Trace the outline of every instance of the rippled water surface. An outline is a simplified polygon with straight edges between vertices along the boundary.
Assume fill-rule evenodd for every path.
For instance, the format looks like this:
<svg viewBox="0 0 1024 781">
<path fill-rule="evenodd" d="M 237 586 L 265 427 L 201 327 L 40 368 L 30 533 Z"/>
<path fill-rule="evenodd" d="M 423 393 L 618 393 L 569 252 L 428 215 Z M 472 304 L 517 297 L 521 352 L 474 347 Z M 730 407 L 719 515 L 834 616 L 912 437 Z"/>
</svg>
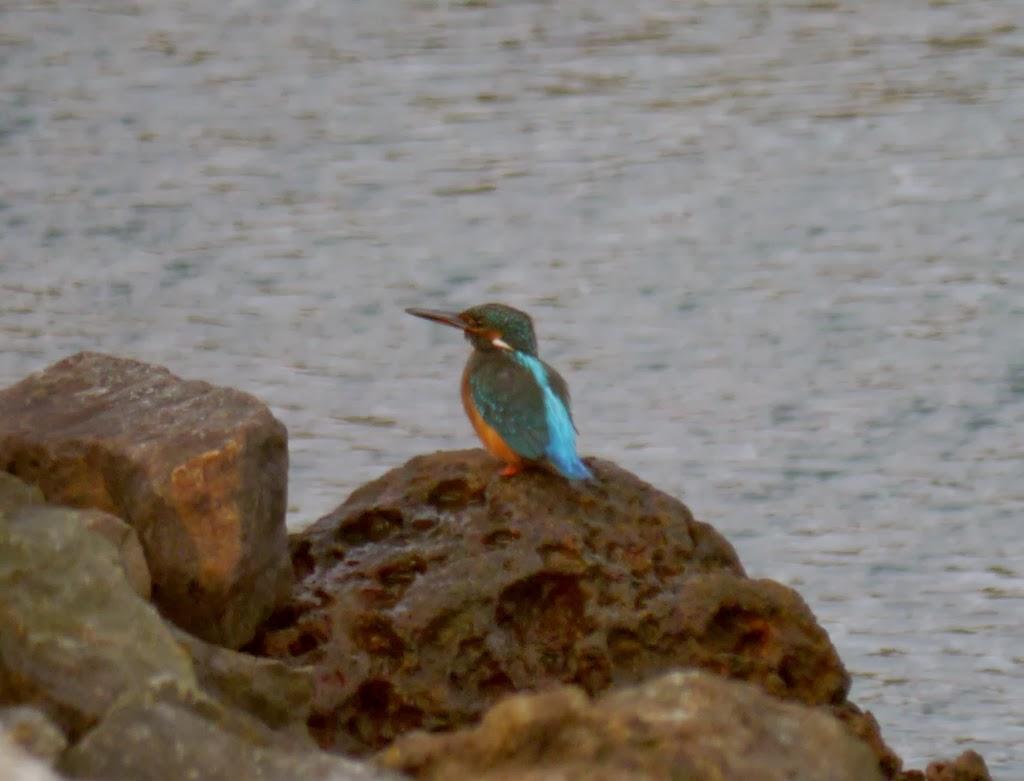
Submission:
<svg viewBox="0 0 1024 781">
<path fill-rule="evenodd" d="M 827 628 L 855 677 L 854 699 L 877 714 L 887 738 L 911 765 L 976 746 L 1001 779 L 1024 779 L 1024 20 L 1015 1 L 892 0 L 540 2 L 94 0 L 90 3 L 0 1 L 0 383 L 5 384 L 81 348 L 101 350 L 163 363 L 180 375 L 237 386 L 261 396 L 290 427 L 292 454 L 290 525 L 297 528 L 331 508 L 361 483 L 417 453 L 474 444 L 455 389 L 467 348 L 456 333 L 407 317 L 401 308 L 506 301 L 535 314 L 544 356 L 570 379 L 583 452 L 613 459 L 688 503 L 734 542 L 750 572 L 796 586 Z"/>
</svg>

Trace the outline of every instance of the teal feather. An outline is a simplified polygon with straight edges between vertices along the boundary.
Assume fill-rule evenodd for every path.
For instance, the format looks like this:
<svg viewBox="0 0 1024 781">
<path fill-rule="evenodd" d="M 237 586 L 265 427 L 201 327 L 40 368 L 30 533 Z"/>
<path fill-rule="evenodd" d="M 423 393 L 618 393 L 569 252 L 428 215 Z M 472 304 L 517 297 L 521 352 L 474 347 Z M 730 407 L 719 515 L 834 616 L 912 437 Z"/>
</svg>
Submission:
<svg viewBox="0 0 1024 781">
<path fill-rule="evenodd" d="M 583 479 L 593 477 L 578 456 L 576 450 L 576 431 L 571 415 L 569 395 L 566 383 L 554 369 L 533 355 L 517 351 L 477 351 L 471 356 L 467 374 L 473 402 L 484 421 L 498 432 L 512 450 L 526 460 L 546 460 L 562 475 L 571 479 Z"/>
</svg>

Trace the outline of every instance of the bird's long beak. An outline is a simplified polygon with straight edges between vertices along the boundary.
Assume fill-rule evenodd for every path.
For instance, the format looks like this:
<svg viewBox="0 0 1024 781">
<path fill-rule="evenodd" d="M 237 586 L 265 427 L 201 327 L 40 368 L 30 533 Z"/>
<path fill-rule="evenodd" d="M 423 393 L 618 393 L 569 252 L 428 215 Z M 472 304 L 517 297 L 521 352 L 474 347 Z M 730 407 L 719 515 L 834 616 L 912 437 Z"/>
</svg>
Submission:
<svg viewBox="0 0 1024 781">
<path fill-rule="evenodd" d="M 417 308 L 408 308 L 404 311 L 412 315 L 454 327 L 464 331 L 468 329 L 468 324 L 461 319 L 458 313 L 447 312 L 443 311 Z"/>
</svg>

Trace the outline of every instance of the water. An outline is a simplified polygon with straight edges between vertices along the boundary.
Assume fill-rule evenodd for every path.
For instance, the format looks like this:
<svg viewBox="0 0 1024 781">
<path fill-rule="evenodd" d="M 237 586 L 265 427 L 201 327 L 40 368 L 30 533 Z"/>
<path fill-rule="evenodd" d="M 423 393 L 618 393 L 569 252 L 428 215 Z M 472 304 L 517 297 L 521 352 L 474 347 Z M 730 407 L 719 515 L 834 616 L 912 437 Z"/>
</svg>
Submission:
<svg viewBox="0 0 1024 781">
<path fill-rule="evenodd" d="M 855 677 L 854 700 L 877 713 L 887 739 L 912 767 L 972 745 L 984 754 L 998 779 L 1024 779 L 1024 554 L 1020 531 L 1024 513 L 1024 36 L 1015 2 L 808 0 L 804 2 L 372 2 L 1 2 L 0 16 L 0 383 L 5 384 L 81 348 L 101 350 L 165 364 L 181 375 L 241 387 L 265 399 L 291 430 L 291 525 L 297 529 L 339 503 L 354 487 L 418 453 L 473 444 L 455 389 L 467 349 L 456 333 L 403 315 L 404 306 L 455 307 L 501 299 L 536 315 L 543 355 L 570 380 L 583 451 L 614 460 L 678 497 L 734 541 L 749 571 L 796 586 L 827 628 Z"/>
</svg>

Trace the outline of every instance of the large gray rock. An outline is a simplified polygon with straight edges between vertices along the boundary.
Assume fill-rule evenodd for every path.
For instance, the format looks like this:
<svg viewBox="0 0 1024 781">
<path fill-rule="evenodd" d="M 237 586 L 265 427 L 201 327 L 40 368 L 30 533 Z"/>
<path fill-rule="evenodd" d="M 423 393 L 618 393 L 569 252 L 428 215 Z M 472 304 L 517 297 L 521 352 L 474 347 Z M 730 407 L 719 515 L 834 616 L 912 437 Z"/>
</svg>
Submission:
<svg viewBox="0 0 1024 781">
<path fill-rule="evenodd" d="M 0 392 L 0 472 L 8 471 L 40 487 L 48 501 L 84 508 L 96 508 L 127 520 L 137 531 L 152 573 L 154 601 L 166 615 L 192 633 L 227 647 L 240 647 L 288 589 L 291 574 L 284 521 L 286 500 L 287 436 L 284 426 L 255 398 L 239 391 L 177 378 L 164 368 L 96 353 L 82 353 L 66 359 Z"/>
<path fill-rule="evenodd" d="M 149 599 L 151 592 L 151 580 L 145 555 L 134 529 L 119 518 L 101 510 L 87 509 L 75 513 L 85 528 L 103 537 L 117 549 L 121 566 L 134 590 L 145 599 Z M 24 507 L 46 505 L 45 499 L 37 486 L 30 485 L 5 472 L 0 472 L 0 512 L 9 514 Z"/>
<path fill-rule="evenodd" d="M 65 754 L 58 768 L 67 775 L 102 781 L 177 781 L 184 778 L 206 781 L 236 781 L 240 778 L 255 781 L 379 781 L 394 777 L 382 770 L 294 743 L 291 738 L 269 730 L 261 721 L 241 712 L 229 709 L 206 695 L 168 680 L 155 682 L 148 688 L 127 694 L 107 714 L 101 723 Z"/>
<path fill-rule="evenodd" d="M 102 511 L 93 509 L 78 510 L 79 516 L 87 529 L 103 537 L 117 550 L 120 563 L 129 583 L 140 597 L 149 601 L 152 591 L 152 582 L 144 551 L 134 529 L 118 517 Z"/>
<path fill-rule="evenodd" d="M 0 735 L 32 756 L 51 765 L 67 746 L 67 740 L 62 731 L 39 709 L 28 706 L 15 706 L 13 707 L 0 707 Z"/>
<path fill-rule="evenodd" d="M 177 628 L 174 634 L 191 659 L 200 685 L 206 692 L 227 706 L 239 709 L 257 718 L 270 728 L 285 734 L 290 734 L 312 747 L 306 723 L 310 712 L 313 691 L 312 668 L 291 666 L 277 660 L 254 656 L 210 644 Z"/>
<path fill-rule="evenodd" d="M 38 487 L 27 483 L 10 474 L 0 471 L 0 513 L 5 512 L 9 513 L 26 506 L 45 504 L 45 498 Z"/>
<path fill-rule="evenodd" d="M 38 491 L 0 472 L 0 676 L 0 702 L 35 703 L 0 710 L 0 754 L 12 740 L 37 756 L 54 761 L 64 773 L 94 779 L 177 781 L 181 778 L 364 781 L 388 777 L 385 772 L 321 752 L 305 729 L 313 686 L 309 671 L 212 645 L 172 626 L 133 589 L 122 563 L 126 538 L 118 520 L 99 511 L 57 507 L 43 503 Z M 10 767 L 0 764 L 0 779 L 6 781 L 9 772 L 45 772 L 29 759 L 10 753 Z M 66 751 L 65 731 L 75 744 Z"/>
<path fill-rule="evenodd" d="M 106 538 L 90 530 L 80 511 L 13 500 L 3 505 L 3 496 L 15 494 L 8 479 L 6 492 L 0 492 L 0 633 L 0 702 L 36 704 L 73 737 L 89 729 L 120 694 L 145 685 L 155 675 L 169 676 L 189 685 L 196 685 L 190 661 L 155 608 L 140 598 L 125 575 L 118 550 Z"/>
<path fill-rule="evenodd" d="M 671 673 L 590 701 L 580 688 L 565 687 L 538 694 L 512 696 L 496 704 L 478 726 L 447 734 L 414 733 L 400 738 L 377 757 L 380 764 L 427 781 L 662 781 L 669 778 L 690 781 L 882 781 L 877 761 L 870 749 L 823 709 L 785 702 L 764 693 L 759 687 L 695 671 Z"/>
<path fill-rule="evenodd" d="M 0 770 L 2 774 L 3 781 L 60 781 L 59 777 L 42 761 L 28 753 L 0 731 Z"/>
</svg>

